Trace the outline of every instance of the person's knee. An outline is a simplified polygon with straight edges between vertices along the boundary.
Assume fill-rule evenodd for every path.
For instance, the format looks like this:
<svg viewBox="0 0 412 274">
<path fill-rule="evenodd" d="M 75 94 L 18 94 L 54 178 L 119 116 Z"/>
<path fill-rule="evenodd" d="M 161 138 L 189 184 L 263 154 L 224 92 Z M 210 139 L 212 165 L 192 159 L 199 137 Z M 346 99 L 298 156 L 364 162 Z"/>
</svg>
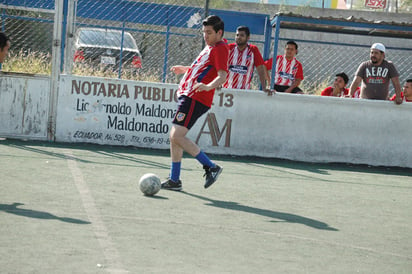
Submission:
<svg viewBox="0 0 412 274">
<path fill-rule="evenodd" d="M 176 143 L 174 144 L 178 143 L 178 137 L 175 133 L 171 132 L 169 138 L 171 143 Z"/>
<path fill-rule="evenodd" d="M 183 138 L 185 138 L 187 131 L 185 128 L 181 127 L 173 127 L 170 133 L 169 137 L 171 142 L 179 144 Z"/>
</svg>

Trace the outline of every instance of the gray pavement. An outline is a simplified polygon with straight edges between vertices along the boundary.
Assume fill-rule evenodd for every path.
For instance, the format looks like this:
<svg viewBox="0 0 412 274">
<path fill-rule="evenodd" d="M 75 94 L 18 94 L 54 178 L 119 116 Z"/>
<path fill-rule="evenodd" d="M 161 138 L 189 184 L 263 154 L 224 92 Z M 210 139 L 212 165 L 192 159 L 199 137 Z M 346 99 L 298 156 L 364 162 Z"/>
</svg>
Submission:
<svg viewBox="0 0 412 274">
<path fill-rule="evenodd" d="M 152 172 L 165 179 L 169 171 L 169 152 L 165 151 L 109 146 L 60 144 L 45 142 L 27 142 L 15 140 L 0 140 L 0 273 L 412 273 L 412 171 L 407 169 L 329 164 L 315 164 L 269 159 L 215 156 L 211 157 L 225 168 L 217 183 L 207 190 L 203 188 L 203 170 L 195 159 L 185 155 L 182 165 L 183 193 L 161 190 L 155 197 L 146 197 L 139 191 L 137 183 L 142 174 Z"/>
</svg>

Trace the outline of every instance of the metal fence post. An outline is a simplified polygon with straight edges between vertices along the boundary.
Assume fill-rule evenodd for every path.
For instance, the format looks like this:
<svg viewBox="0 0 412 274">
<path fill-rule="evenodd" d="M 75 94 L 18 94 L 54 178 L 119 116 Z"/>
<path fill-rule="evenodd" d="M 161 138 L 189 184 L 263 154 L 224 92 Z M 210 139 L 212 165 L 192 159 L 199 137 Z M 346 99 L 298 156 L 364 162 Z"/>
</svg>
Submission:
<svg viewBox="0 0 412 274">
<path fill-rule="evenodd" d="M 275 79 L 276 71 L 276 67 L 277 59 L 276 61 L 277 56 L 278 46 L 279 36 L 281 20 L 280 16 L 276 16 L 274 20 L 274 24 L 276 24 L 275 28 L 274 43 L 273 58 L 271 74 L 271 82 L 270 87 L 274 89 Z M 273 22 L 272 20 L 272 24 L 273 26 Z"/>
<path fill-rule="evenodd" d="M 72 73 L 73 61 L 73 40 L 75 29 L 75 21 L 77 4 L 78 0 L 68 0 L 68 6 L 66 22 L 67 22 L 66 27 L 66 34 L 63 39 L 65 39 L 64 55 L 63 66 L 64 67 L 63 72 L 66 74 L 70 74 Z"/>
<path fill-rule="evenodd" d="M 53 36 L 52 55 L 52 59 L 50 83 L 49 111 L 48 118 L 48 132 L 47 137 L 49 141 L 55 141 L 56 122 L 57 108 L 57 104 L 59 84 L 59 80 L 61 65 L 61 52 L 63 20 L 64 1 L 66 4 L 68 0 L 61 1 L 59 0 L 55 0 L 55 10 L 54 21 Z"/>
<path fill-rule="evenodd" d="M 168 24 L 167 27 L 165 42 L 165 48 L 164 57 L 163 68 L 162 81 L 163 83 L 166 82 L 167 74 L 168 73 L 167 68 L 168 63 L 169 47 L 170 31 L 170 27 Z"/>
<path fill-rule="evenodd" d="M 271 25 L 269 16 L 266 16 L 265 22 L 264 33 L 264 38 L 265 40 L 264 45 L 263 56 L 264 60 L 270 59 L 268 58 L 270 57 L 271 43 L 272 25 Z"/>
</svg>

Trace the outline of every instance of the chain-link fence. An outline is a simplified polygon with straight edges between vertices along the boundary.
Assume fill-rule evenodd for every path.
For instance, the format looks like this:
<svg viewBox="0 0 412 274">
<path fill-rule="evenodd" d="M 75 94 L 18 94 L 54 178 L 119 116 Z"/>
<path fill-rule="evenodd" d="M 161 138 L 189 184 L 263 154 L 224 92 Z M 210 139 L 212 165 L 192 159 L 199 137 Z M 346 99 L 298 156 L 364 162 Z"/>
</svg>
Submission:
<svg viewBox="0 0 412 274">
<path fill-rule="evenodd" d="M 375 37 L 360 35 L 336 34 L 329 34 L 306 31 L 299 31 L 281 30 L 278 48 L 278 54 L 283 54 L 285 45 L 288 40 L 293 40 L 297 42 L 298 46 L 298 53 L 296 57 L 302 64 L 304 73 L 304 79 L 301 86 L 305 93 L 312 94 L 319 94 L 325 88 L 332 85 L 336 74 L 344 71 L 350 78 L 348 85 L 349 86 L 354 77 L 356 71 L 361 62 L 369 60 L 370 45 L 376 42 L 381 42 L 386 45 L 386 60 L 392 61 L 399 72 L 401 85 L 408 79 L 412 77 L 412 49 L 410 46 L 410 39 L 395 38 Z M 391 93 L 394 93 L 393 86 L 390 84 Z"/>
<path fill-rule="evenodd" d="M 342 45 L 329 44 L 325 42 L 301 41 L 300 45 L 302 48 L 300 57 L 303 63 L 306 80 L 302 82 L 304 88 L 307 93 L 320 93 L 326 86 L 331 86 L 337 73 L 344 72 L 348 75 L 350 79 L 348 87 L 353 79 L 356 71 L 361 62 L 366 61 L 370 59 L 369 55 L 371 43 L 367 44 L 346 45 Z M 399 72 L 401 85 L 408 79 L 412 77 L 412 69 L 410 65 L 412 61 L 412 49 L 398 48 L 387 47 L 386 59 L 392 61 Z M 391 84 L 391 94 L 395 93 Z"/>
<path fill-rule="evenodd" d="M 172 1 L 177 5 L 164 4 L 153 1 L 138 2 L 124 1 L 114 1 L 109 3 L 103 0 L 92 1 L 88 0 L 78 0 L 77 2 L 73 33 L 73 41 L 68 43 L 75 45 L 68 54 L 67 62 L 74 59 L 74 65 L 70 71 L 75 74 L 89 73 L 97 76 L 102 70 L 96 70 L 96 64 L 111 63 L 116 65 L 115 71 L 104 70 L 104 74 L 118 74 L 118 77 L 139 80 L 170 82 L 177 82 L 176 76 L 170 72 L 170 67 L 177 64 L 188 65 L 195 59 L 204 45 L 201 30 L 201 21 L 207 14 L 204 7 L 193 6 L 193 1 Z M 119 67 L 119 53 L 122 46 L 123 35 L 130 35 L 137 45 L 135 55 L 129 55 L 129 60 L 123 58 L 125 62 L 132 65 Z M 115 44 L 118 48 L 108 47 L 107 35 L 98 40 L 97 34 L 101 31 L 110 32 L 117 32 Z M 253 41 L 263 50 L 265 40 L 263 35 L 253 35 Z M 90 38 L 89 44 L 81 43 L 82 32 L 88 30 Z M 229 42 L 234 42 L 235 32 L 226 31 L 225 36 Z M 133 58 L 141 60 L 133 66 Z M 90 66 L 88 60 L 93 62 L 95 66 Z M 103 60 L 102 55 L 108 57 Z M 100 28 L 92 31 L 91 28 Z M 238 25 L 243 24 L 240 20 Z"/>
<path fill-rule="evenodd" d="M 73 46 L 67 57 L 66 62 L 74 61 L 72 72 L 76 74 L 83 74 L 88 72 L 95 75 L 99 73 L 99 68 L 104 68 L 103 73 L 117 75 L 121 78 L 129 78 L 137 80 L 162 81 L 170 81 L 172 76 L 167 72 L 168 64 L 185 63 L 190 63 L 202 47 L 199 25 L 204 15 L 204 8 L 190 6 L 190 1 L 173 1 L 180 6 L 162 4 L 157 1 L 132 1 L 78 0 L 75 4 L 75 10 L 73 26 L 73 37 L 68 43 Z M 107 70 L 107 65 L 114 65 L 113 70 Z M 130 40 L 128 44 L 123 44 L 129 40 Z"/>
<path fill-rule="evenodd" d="M 72 0 L 66 8 L 66 16 L 63 44 L 64 50 L 64 73 L 159 82 L 178 82 L 176 76 L 170 72 L 170 67 L 177 64 L 188 65 L 194 60 L 204 45 L 201 30 L 201 21 L 207 13 L 204 5 L 206 1 L 176 0 L 171 1 L 91 0 Z M 343 34 L 337 34 L 333 37 L 323 34 L 295 30 L 291 31 L 281 30 L 278 54 L 282 54 L 285 40 L 292 39 L 299 43 L 299 53 L 297 57 L 303 64 L 305 78 L 302 85 L 306 93 L 316 93 L 332 82 L 335 74 L 343 71 L 352 77 L 360 62 L 368 59 L 369 46 L 374 42 L 382 42 L 388 47 L 387 59 L 392 60 L 401 74 L 401 83 L 412 76 L 410 40 L 394 38 L 380 39 L 360 35 L 356 36 Z M 0 0 L 0 17 L 2 28 L 12 39 L 11 55 L 3 66 L 3 70 L 20 71 L 31 73 L 50 73 L 51 56 L 53 39 L 54 0 L 28 1 L 18 1 Z M 252 32 L 251 42 L 264 52 L 265 36 Z M 230 42 L 234 42 L 235 28 L 225 31 L 225 37 Z M 258 89 L 259 83 L 256 72 L 252 82 L 252 88 Z M 248 15 L 245 15 L 231 25 L 242 25 Z"/>
<path fill-rule="evenodd" d="M 10 55 L 3 67 L 3 70 L 19 72 L 38 73 L 50 73 L 50 68 L 53 36 L 52 32 L 54 21 L 54 1 L 37 1 L 35 5 L 28 4 L 27 1 L 15 1 L 11 3 L 5 0 L 0 0 L 0 6 L 1 10 L 0 17 L 1 30 L 7 33 L 12 42 L 12 47 L 10 50 Z M 30 71 L 27 70 L 30 66 Z"/>
</svg>

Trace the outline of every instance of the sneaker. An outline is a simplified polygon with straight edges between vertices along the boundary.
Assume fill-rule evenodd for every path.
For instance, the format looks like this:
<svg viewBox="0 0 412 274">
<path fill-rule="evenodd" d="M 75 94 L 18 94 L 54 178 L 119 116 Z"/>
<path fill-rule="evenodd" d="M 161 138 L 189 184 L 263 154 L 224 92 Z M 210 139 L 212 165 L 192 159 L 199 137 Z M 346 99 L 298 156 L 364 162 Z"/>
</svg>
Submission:
<svg viewBox="0 0 412 274">
<path fill-rule="evenodd" d="M 212 167 L 204 166 L 205 172 L 204 177 L 206 177 L 204 188 L 207 188 L 213 184 L 217 179 L 221 172 L 222 172 L 223 168 L 217 165 L 214 167 Z"/>
<path fill-rule="evenodd" d="M 179 179 L 178 182 L 175 182 L 170 179 L 169 179 L 166 181 L 161 183 L 161 189 L 171 190 L 176 191 L 181 191 L 182 189 L 182 183 Z"/>
</svg>

